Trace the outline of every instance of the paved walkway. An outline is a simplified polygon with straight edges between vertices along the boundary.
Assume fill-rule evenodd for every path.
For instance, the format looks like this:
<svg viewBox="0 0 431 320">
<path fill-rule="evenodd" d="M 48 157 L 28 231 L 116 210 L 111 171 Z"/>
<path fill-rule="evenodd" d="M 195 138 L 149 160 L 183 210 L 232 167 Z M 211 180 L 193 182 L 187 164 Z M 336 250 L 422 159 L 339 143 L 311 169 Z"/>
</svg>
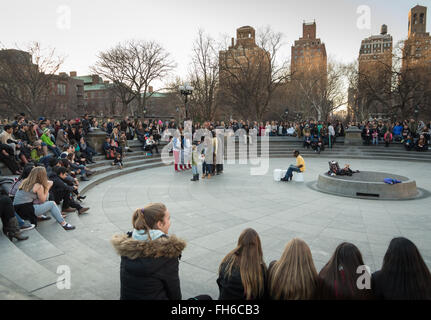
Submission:
<svg viewBox="0 0 431 320">
<path fill-rule="evenodd" d="M 287 168 L 295 159 L 270 159 L 270 169 L 265 176 L 251 176 L 249 165 L 225 165 L 225 174 L 195 183 L 190 182 L 191 172 L 174 173 L 172 168 L 157 168 L 114 179 L 96 187 L 87 194 L 87 204 L 91 206 L 90 215 L 81 218 L 81 224 L 88 232 L 87 245 L 99 249 L 113 262 L 117 262 L 118 266 L 106 280 L 103 297 L 119 298 L 119 257 L 115 256 L 108 240 L 113 233 L 131 231 L 131 215 L 134 210 L 151 202 L 164 202 L 171 213 L 172 224 L 170 232 L 186 240 L 188 244 L 180 264 L 180 275 L 183 299 L 200 294 L 210 294 L 214 299 L 219 296 L 216 282 L 218 266 L 225 255 L 234 248 L 241 231 L 249 227 L 256 229 L 262 239 L 264 256 L 267 263 L 280 257 L 287 242 L 294 237 L 300 237 L 310 245 L 318 272 L 329 259 L 336 246 L 346 240 L 358 246 L 367 265 L 374 271 L 381 267 L 382 260 L 390 240 L 397 235 L 409 238 L 417 245 L 427 264 L 431 268 L 431 219 L 430 214 L 431 198 L 409 201 L 391 201 L 363 200 L 332 196 L 311 190 L 305 184 L 273 182 L 272 171 L 276 168 Z M 349 162 L 352 169 L 389 172 L 395 173 L 415 179 L 419 187 L 431 190 L 431 175 L 430 164 L 389 161 L 355 160 L 337 159 L 341 166 Z M 307 170 L 305 177 L 306 182 L 317 179 L 318 174 L 328 169 L 327 159 L 305 159 Z M 90 243 L 94 233 L 94 246 Z"/>
</svg>

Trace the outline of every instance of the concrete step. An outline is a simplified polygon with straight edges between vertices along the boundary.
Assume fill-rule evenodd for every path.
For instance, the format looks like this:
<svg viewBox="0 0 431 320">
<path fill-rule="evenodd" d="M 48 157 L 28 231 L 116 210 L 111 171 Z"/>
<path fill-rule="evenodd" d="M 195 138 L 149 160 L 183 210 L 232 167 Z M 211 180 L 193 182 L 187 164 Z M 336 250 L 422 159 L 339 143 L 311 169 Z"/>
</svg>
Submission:
<svg viewBox="0 0 431 320">
<path fill-rule="evenodd" d="M 104 247 L 91 246 L 87 244 L 92 242 L 91 237 L 83 237 L 84 234 L 89 233 L 89 229 L 84 227 L 86 222 L 84 219 L 90 217 L 90 211 L 88 215 L 79 217 L 73 212 L 65 219 L 78 227 L 71 231 L 65 231 L 55 222 L 48 221 L 40 224 L 37 228 L 41 235 L 50 242 L 61 248 L 64 253 L 61 255 L 50 257 L 39 262 L 45 269 L 55 272 L 59 266 L 67 266 L 71 272 L 71 277 L 73 290 L 64 290 L 57 298 L 56 293 L 57 287 L 51 287 L 43 288 L 34 292 L 34 294 L 44 299 L 107 299 L 112 298 L 112 292 L 117 292 L 119 287 L 119 277 L 112 276 L 119 274 L 119 257 L 114 261 L 114 253 L 106 254 L 108 249 L 109 241 L 103 239 L 106 243 Z M 108 228 L 107 223 L 99 226 L 107 231 L 112 232 L 112 228 Z M 78 283 L 80 287 L 76 287 Z"/>
<path fill-rule="evenodd" d="M 16 242 L 15 245 L 26 254 L 34 260 L 39 262 L 40 261 L 46 259 L 64 254 L 64 252 L 45 239 L 36 229 L 26 231 L 22 234 L 29 237 L 29 239 L 25 241 Z"/>
<path fill-rule="evenodd" d="M 160 162 L 160 157 L 154 157 L 156 158 L 151 158 L 143 159 L 135 158 L 134 160 L 130 161 L 126 161 L 122 164 L 124 164 L 123 169 L 121 169 L 117 166 L 113 166 L 111 165 L 111 161 L 108 162 L 102 166 L 98 167 L 94 172 L 94 173 L 90 178 L 90 179 L 94 179 L 94 177 L 106 172 L 113 171 L 120 171 L 125 169 L 126 168 L 134 167 L 138 165 L 142 165 L 144 164 Z"/>
<path fill-rule="evenodd" d="M 27 292 L 31 293 L 37 290 L 57 283 L 58 277 L 55 273 L 42 266 L 24 253 L 21 249 L 16 246 L 0 232 L 0 250 L 1 254 L 0 275 L 23 288 Z"/>
<path fill-rule="evenodd" d="M 116 170 L 112 170 L 99 174 L 89 181 L 80 183 L 80 194 L 84 194 L 93 187 L 101 183 L 109 180 L 116 177 L 127 174 L 142 170 L 163 166 L 166 165 L 160 160 L 149 163 L 140 164 L 130 167 Z"/>
<path fill-rule="evenodd" d="M 25 290 L 23 288 L 12 282 L 0 275 L 0 300 L 40 300 L 39 298 Z"/>
</svg>

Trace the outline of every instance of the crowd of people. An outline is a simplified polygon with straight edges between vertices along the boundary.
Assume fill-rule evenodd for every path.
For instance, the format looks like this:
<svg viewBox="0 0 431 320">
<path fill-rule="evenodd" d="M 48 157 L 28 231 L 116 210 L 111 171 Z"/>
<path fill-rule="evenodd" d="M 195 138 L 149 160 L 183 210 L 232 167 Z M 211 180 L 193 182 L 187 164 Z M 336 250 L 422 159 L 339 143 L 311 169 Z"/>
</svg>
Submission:
<svg viewBox="0 0 431 320">
<path fill-rule="evenodd" d="M 91 127 L 88 116 L 78 119 L 58 121 L 42 118 L 35 120 L 28 120 L 24 114 L 19 114 L 12 123 L 3 125 L 3 130 L 0 134 L 0 158 L 16 178 L 12 179 L 8 178 L 2 180 L 2 186 L 8 186 L 1 189 L 1 216 L 4 233 L 11 239 L 25 240 L 28 239 L 21 232 L 36 227 L 39 222 L 48 220 L 52 217 L 66 230 L 72 230 L 76 228 L 72 225 L 67 223 L 65 219 L 68 213 L 77 211 L 79 216 L 85 213 L 90 209 L 79 204 L 86 198 L 79 193 L 80 181 L 87 181 L 94 172 L 88 168 L 88 164 L 96 163 L 93 158 L 97 153 L 88 142 L 86 137 Z"/>
<path fill-rule="evenodd" d="M 310 248 L 305 241 L 295 238 L 288 242 L 280 258 L 266 265 L 259 235 L 255 230 L 248 228 L 240 234 L 236 247 L 225 256 L 219 265 L 217 283 L 219 290 L 218 300 L 308 300 L 312 299 L 333 300 L 365 300 L 369 299 L 398 300 L 431 300 L 431 274 L 418 249 L 414 243 L 403 237 L 394 238 L 390 243 L 383 260 L 381 269 L 371 274 L 367 269 L 360 250 L 352 243 L 344 242 L 339 244 L 329 260 L 319 272 L 315 266 Z M 180 287 L 179 264 L 182 252 L 186 246 L 186 241 L 169 234 L 171 223 L 171 215 L 165 204 L 157 203 L 136 210 L 132 216 L 133 231 L 122 235 L 114 235 L 111 241 L 113 246 L 121 257 L 121 299 L 130 300 L 181 300 L 182 296 Z M 208 295 L 203 294 L 191 299 L 204 300 L 213 299 Z"/>
<path fill-rule="evenodd" d="M 431 137 L 431 129 L 430 131 L 431 121 L 427 124 L 422 121 L 417 121 L 413 119 L 393 123 L 391 122 L 378 121 L 364 122 L 357 124 L 352 123 L 349 125 L 356 125 L 362 132 L 362 136 L 364 145 L 377 145 L 383 142 L 387 148 L 392 142 L 399 142 L 404 145 L 405 149 L 409 151 L 415 150 L 421 152 L 428 151 Z"/>
<path fill-rule="evenodd" d="M 199 181 L 198 165 L 202 162 L 202 178 L 207 179 L 223 173 L 223 162 L 217 159 L 219 143 L 215 129 L 244 130 L 245 143 L 254 143 L 253 136 L 291 136 L 303 140 L 303 148 L 311 148 L 319 153 L 335 144 L 338 137 L 344 136 L 345 126 L 340 121 L 332 122 L 313 121 L 291 122 L 222 121 L 194 123 L 191 129 L 193 134 L 200 129 L 208 129 L 210 133 L 197 141 L 174 121 L 150 120 L 134 121 L 126 117 L 120 121 L 109 119 L 102 123 L 86 115 L 77 119 L 51 121 L 45 118 L 30 120 L 23 114 L 19 114 L 13 122 L 4 124 L 0 136 L 0 159 L 17 178 L 12 181 L 6 193 L 0 195 L 0 211 L 4 234 L 12 240 L 28 240 L 21 232 L 34 228 L 41 222 L 54 218 L 66 231 L 76 228 L 66 221 L 67 214 L 76 211 L 80 216 L 91 209 L 80 204 L 85 198 L 79 193 L 80 181 L 87 181 L 93 173 L 88 167 L 98 154 L 87 139 L 87 134 L 97 128 L 107 132 L 103 149 L 105 157 L 122 169 L 124 157 L 131 151 L 127 141 L 139 140 L 147 154 L 159 153 L 158 147 L 167 129 L 178 129 L 179 134 L 170 136 L 170 143 L 174 157 L 174 170 L 178 172 L 192 170 L 192 181 Z M 416 246 L 406 238 L 396 238 L 392 240 L 383 261 L 382 269 L 371 275 L 371 289 L 357 288 L 357 268 L 364 265 L 361 254 L 354 244 L 341 242 L 328 262 L 319 273 L 315 268 L 309 247 L 301 238 L 289 241 L 280 259 L 266 266 L 258 233 L 252 229 L 246 229 L 240 236 L 237 246 L 220 262 L 218 282 L 220 300 L 242 299 L 246 300 L 279 299 L 431 299 L 431 275 Z M 186 245 L 185 241 L 169 235 L 170 215 L 164 204 L 152 204 L 133 213 L 133 232 L 113 238 L 112 243 L 121 257 L 121 299 L 181 299 L 178 270 L 180 255 Z M 394 123 L 379 121 L 349 123 L 346 127 L 356 126 L 360 128 L 365 144 L 378 144 L 383 142 L 388 146 L 395 141 L 402 143 L 407 150 L 427 151 L 430 140 L 430 125 L 412 120 Z M 292 180 L 293 172 L 302 173 L 306 166 L 299 152 L 295 150 L 296 164 L 289 167 L 283 181 Z M 212 299 L 205 294 L 198 299 Z"/>
</svg>

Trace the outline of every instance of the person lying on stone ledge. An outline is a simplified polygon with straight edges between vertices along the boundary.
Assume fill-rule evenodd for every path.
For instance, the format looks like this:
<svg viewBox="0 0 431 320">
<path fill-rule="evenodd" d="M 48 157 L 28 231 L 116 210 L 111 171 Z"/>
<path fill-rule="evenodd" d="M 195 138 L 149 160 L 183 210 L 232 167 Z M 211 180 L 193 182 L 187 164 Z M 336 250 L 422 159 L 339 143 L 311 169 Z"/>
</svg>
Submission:
<svg viewBox="0 0 431 320">
<path fill-rule="evenodd" d="M 351 169 L 349 164 L 345 164 L 345 167 L 341 169 L 336 161 L 330 161 L 329 164 L 329 168 L 328 175 L 333 176 L 339 175 L 340 176 L 351 176 L 355 173 L 359 173 L 359 170 L 354 171 Z"/>
</svg>

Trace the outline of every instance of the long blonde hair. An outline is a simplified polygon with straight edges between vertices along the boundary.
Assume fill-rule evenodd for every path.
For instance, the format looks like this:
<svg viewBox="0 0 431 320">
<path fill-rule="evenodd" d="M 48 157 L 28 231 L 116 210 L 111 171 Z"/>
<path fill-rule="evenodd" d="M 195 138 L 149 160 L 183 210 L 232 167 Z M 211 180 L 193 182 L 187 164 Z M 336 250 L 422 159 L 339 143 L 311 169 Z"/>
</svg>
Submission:
<svg viewBox="0 0 431 320">
<path fill-rule="evenodd" d="M 222 261 L 219 268 L 219 274 L 224 271 L 226 272 L 225 277 L 229 278 L 232 273 L 232 269 L 235 267 L 239 268 L 241 279 L 244 289 L 244 297 L 248 300 L 263 298 L 265 290 L 265 278 L 267 269 L 263 259 L 263 255 L 260 238 L 258 234 L 254 229 L 248 228 L 243 231 L 239 237 L 237 247 L 227 254 L 225 258 Z"/>
<path fill-rule="evenodd" d="M 46 171 L 47 170 L 43 167 L 34 167 L 27 178 L 23 180 L 22 184 L 20 185 L 19 190 L 23 190 L 27 192 L 32 192 L 33 186 L 37 183 L 41 184 L 45 189 L 45 192 L 48 188 L 48 179 Z"/>
<path fill-rule="evenodd" d="M 315 298 L 318 282 L 318 275 L 316 271 L 309 246 L 301 239 L 295 238 L 288 243 L 280 259 L 271 267 L 268 275 L 269 293 L 272 299 L 278 300 L 282 299 L 289 300 L 305 300 Z"/>
</svg>

